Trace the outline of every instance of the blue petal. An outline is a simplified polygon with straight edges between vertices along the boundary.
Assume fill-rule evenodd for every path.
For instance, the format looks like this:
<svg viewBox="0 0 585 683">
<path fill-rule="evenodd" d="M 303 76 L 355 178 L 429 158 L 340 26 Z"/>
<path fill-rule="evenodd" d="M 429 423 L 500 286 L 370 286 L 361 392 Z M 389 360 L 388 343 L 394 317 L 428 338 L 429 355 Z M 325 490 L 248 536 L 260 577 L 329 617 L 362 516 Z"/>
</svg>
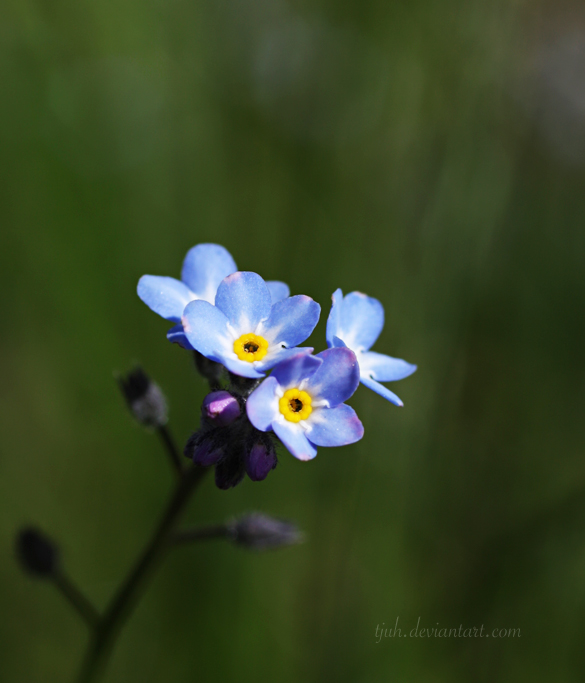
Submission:
<svg viewBox="0 0 585 683">
<path fill-rule="evenodd" d="M 323 408 L 315 410 L 307 420 L 310 425 L 307 435 L 311 442 L 318 446 L 335 447 L 354 443 L 361 439 L 364 433 L 364 428 L 353 408 L 345 404 L 341 404 L 331 409 Z"/>
<path fill-rule="evenodd" d="M 360 380 L 363 385 L 370 389 L 371 389 L 395 405 L 403 408 L 403 403 L 399 397 L 391 391 L 384 386 L 380 384 L 376 381 L 372 379 L 365 377 L 361 377 Z"/>
<path fill-rule="evenodd" d="M 330 343 L 330 347 L 336 348 L 337 347 L 343 347 L 347 348 L 347 345 L 341 339 L 336 336 L 333 336 L 332 343 L 331 345 Z"/>
<path fill-rule="evenodd" d="M 254 332 L 261 321 L 268 317 L 272 306 L 270 293 L 263 279 L 255 273 L 249 272 L 236 272 L 224 279 L 219 286 L 216 297 L 216 306 L 227 318 L 237 335 Z"/>
<path fill-rule="evenodd" d="M 273 420 L 279 415 L 278 398 L 275 391 L 278 386 L 277 379 L 272 376 L 263 381 L 259 386 L 249 397 L 246 404 L 246 409 L 248 417 L 253 426 L 262 431 L 267 431 L 271 428 Z"/>
<path fill-rule="evenodd" d="M 258 333 L 264 337 L 272 344 L 282 344 L 289 348 L 295 347 L 309 337 L 319 320 L 320 310 L 319 304 L 309 297 L 302 295 L 297 295 L 283 300 L 273 305 L 269 316 L 258 329 Z"/>
<path fill-rule="evenodd" d="M 269 353 L 260 361 L 254 362 L 254 366 L 259 370 L 266 371 L 282 363 L 287 359 L 292 357 L 300 353 L 311 354 L 315 350 L 311 347 L 296 347 L 289 349 L 281 347 L 274 347 L 269 349 Z"/>
<path fill-rule="evenodd" d="M 140 278 L 137 288 L 138 296 L 156 313 L 164 318 L 173 322 L 180 322 L 184 310 L 188 303 L 194 299 L 194 295 L 184 283 L 170 277 L 145 275 Z"/>
<path fill-rule="evenodd" d="M 228 320 L 218 308 L 203 300 L 194 300 L 186 307 L 182 319 L 183 326 L 187 339 L 194 348 L 206 357 L 217 362 L 223 363 L 223 356 L 235 356 L 233 349 L 233 342 L 228 331 Z"/>
<path fill-rule="evenodd" d="M 281 387 L 285 391 L 293 387 L 298 387 L 301 381 L 313 375 L 318 368 L 322 365 L 323 360 L 317 357 L 304 353 L 295 353 L 294 355 L 278 364 L 274 369 L 271 376 L 276 379 Z"/>
<path fill-rule="evenodd" d="M 384 323 L 384 311 L 381 303 L 377 300 L 359 292 L 352 292 L 345 297 L 341 303 L 339 328 L 336 335 L 344 341 L 348 347 L 356 351 L 367 351 L 374 343 L 382 330 Z"/>
<path fill-rule="evenodd" d="M 168 330 L 167 334 L 167 338 L 171 343 L 175 343 L 179 344 L 183 348 L 189 350 L 193 350 L 193 346 L 189 342 L 184 332 L 183 325 L 180 323 L 173 327 Z"/>
<path fill-rule="evenodd" d="M 240 376 L 251 378 L 262 378 L 266 376 L 258 367 L 258 363 L 251 363 L 247 361 L 238 360 L 234 353 L 229 356 L 225 355 L 220 362 L 231 372 Z"/>
<path fill-rule="evenodd" d="M 199 244 L 189 250 L 183 262 L 181 278 L 198 297 L 213 304 L 218 287 L 222 280 L 229 275 L 237 271 L 237 267 L 232 257 L 224 247 L 216 244 Z"/>
<path fill-rule="evenodd" d="M 331 408 L 345 401 L 354 393 L 359 383 L 359 366 L 355 355 L 349 348 L 332 348 L 322 352 L 316 356 L 323 360 L 323 364 L 308 380 L 305 390 L 316 400 L 325 399 Z"/>
<path fill-rule="evenodd" d="M 360 367 L 360 371 L 361 375 L 380 381 L 395 381 L 403 379 L 416 372 L 417 366 L 400 359 L 395 358 L 374 352 L 365 352 L 358 355 L 358 360 Z"/>
<path fill-rule="evenodd" d="M 265 281 L 271 295 L 272 305 L 290 296 L 290 288 L 286 283 L 278 281 Z"/>
<path fill-rule="evenodd" d="M 314 445 L 309 442 L 302 427 L 297 424 L 283 420 L 284 421 L 275 421 L 273 425 L 273 430 L 292 455 L 298 459 L 305 461 L 310 460 L 317 455 L 317 450 Z"/>
<path fill-rule="evenodd" d="M 336 337 L 339 337 L 341 330 L 341 306 L 343 299 L 343 294 L 341 289 L 337 289 L 332 296 L 332 305 L 327 322 L 326 337 L 328 347 L 339 345 L 334 343 Z"/>
</svg>

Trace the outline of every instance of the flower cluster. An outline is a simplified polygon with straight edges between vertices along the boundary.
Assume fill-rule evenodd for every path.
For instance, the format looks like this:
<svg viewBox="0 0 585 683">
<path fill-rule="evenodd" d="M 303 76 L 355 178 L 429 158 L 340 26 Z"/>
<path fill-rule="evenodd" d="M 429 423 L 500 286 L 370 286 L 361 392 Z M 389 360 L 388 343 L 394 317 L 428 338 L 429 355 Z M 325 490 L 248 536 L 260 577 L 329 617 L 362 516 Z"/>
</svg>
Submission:
<svg viewBox="0 0 585 683">
<path fill-rule="evenodd" d="M 238 271 L 232 256 L 220 245 L 200 244 L 190 249 L 184 261 L 180 281 L 173 278 L 145 275 L 138 282 L 138 295 L 155 312 L 175 324 L 167 333 L 167 339 L 195 352 L 198 367 L 215 390 L 203 401 L 201 427 L 188 441 L 185 452 L 198 466 L 216 466 L 216 483 L 221 488 L 229 488 L 240 482 L 246 472 L 253 481 L 263 480 L 277 464 L 276 446 L 279 441 L 300 461 L 315 458 L 318 446 L 329 447 L 351 444 L 362 438 L 364 430 L 356 412 L 344 402 L 352 396 L 360 382 L 396 405 L 403 405 L 396 395 L 380 383 L 402 379 L 413 373 L 417 367 L 402 360 L 370 351 L 384 325 L 384 311 L 379 301 L 358 292 L 343 297 L 341 290 L 336 290 L 327 324 L 327 349 L 315 355 L 312 348 L 298 346 L 311 335 L 320 317 L 320 305 L 306 295 L 290 296 L 289 286 L 281 282 L 265 282 L 257 273 Z M 229 382 L 223 391 L 219 378 L 226 370 Z"/>
</svg>

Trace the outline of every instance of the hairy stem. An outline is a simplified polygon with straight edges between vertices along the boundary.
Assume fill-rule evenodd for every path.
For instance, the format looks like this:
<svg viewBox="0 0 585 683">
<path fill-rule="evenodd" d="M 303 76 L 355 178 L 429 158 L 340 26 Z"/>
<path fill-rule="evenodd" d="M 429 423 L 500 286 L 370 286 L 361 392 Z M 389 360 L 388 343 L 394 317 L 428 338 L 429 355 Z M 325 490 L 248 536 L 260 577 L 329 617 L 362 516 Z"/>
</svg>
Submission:
<svg viewBox="0 0 585 683">
<path fill-rule="evenodd" d="M 166 425 L 158 427 L 157 431 L 168 455 L 172 466 L 178 475 L 181 476 L 184 470 L 181 456 L 178 450 L 174 439 L 170 431 Z"/>
</svg>

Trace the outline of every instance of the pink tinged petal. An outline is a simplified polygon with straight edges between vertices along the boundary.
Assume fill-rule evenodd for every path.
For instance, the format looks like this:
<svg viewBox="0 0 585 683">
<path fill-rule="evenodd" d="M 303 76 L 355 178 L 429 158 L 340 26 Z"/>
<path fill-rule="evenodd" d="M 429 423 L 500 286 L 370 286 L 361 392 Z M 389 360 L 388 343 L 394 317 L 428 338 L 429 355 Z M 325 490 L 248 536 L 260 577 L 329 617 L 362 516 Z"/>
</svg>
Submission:
<svg viewBox="0 0 585 683">
<path fill-rule="evenodd" d="M 322 408 L 315 409 L 307 421 L 309 428 L 306 433 L 308 439 L 318 446 L 335 447 L 355 443 L 363 437 L 364 428 L 353 408 L 345 404 L 341 404 L 332 409 Z"/>
<path fill-rule="evenodd" d="M 313 459 L 317 454 L 317 449 L 307 438 L 303 429 L 299 424 L 290 422 L 283 419 L 282 421 L 278 420 L 273 423 L 273 429 L 276 434 L 290 453 L 299 460 L 306 461 Z"/>
</svg>

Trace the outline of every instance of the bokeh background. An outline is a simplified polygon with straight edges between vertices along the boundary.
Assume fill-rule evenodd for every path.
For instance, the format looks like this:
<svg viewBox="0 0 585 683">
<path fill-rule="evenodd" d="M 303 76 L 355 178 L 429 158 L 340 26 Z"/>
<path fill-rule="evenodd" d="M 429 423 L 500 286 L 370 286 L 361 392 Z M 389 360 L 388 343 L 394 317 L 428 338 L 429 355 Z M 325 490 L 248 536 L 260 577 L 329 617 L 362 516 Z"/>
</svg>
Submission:
<svg viewBox="0 0 585 683">
<path fill-rule="evenodd" d="M 353 682 L 581 681 L 585 661 L 584 259 L 585 255 L 585 11 L 577 2 L 508 0 L 224 0 L 197 2 L 185 0 L 9 0 L 0 7 L 0 295 L 0 678 L 4 683 L 72 681 L 86 642 L 85 628 L 51 587 L 22 575 L 12 556 L 14 532 L 32 522 L 59 540 L 69 572 L 99 606 L 104 605 L 150 533 L 173 482 L 158 440 L 131 422 L 112 376 L 140 361 L 168 394 L 172 428 L 182 444 L 195 427 L 205 387 L 187 353 L 165 341 L 166 324 L 136 298 L 136 281 L 144 273 L 178 276 L 183 255 L 197 242 L 220 242 L 232 252 L 240 268 L 281 280 L 322 303 L 324 313 L 311 342 L 322 349 L 331 292 L 361 290 L 383 301 L 387 325 L 375 349 L 419 364 L 418 373 L 393 386 L 406 405 L 398 410 L 362 387 L 351 400 L 367 429 L 364 440 L 353 446 L 322 452 L 308 465 L 285 454 L 264 483 L 245 481 L 233 491 L 219 491 L 207 480 L 190 507 L 185 523 L 214 522 L 249 509 L 297 520 L 308 536 L 305 545 L 257 556 L 218 541 L 179 549 L 164 563 L 121 637 L 104 681 L 342 681 Z M 393 626 L 397 617 L 404 633 L 419 625 L 521 629 L 516 638 L 385 638 L 376 643 L 375 628 Z"/>
</svg>

